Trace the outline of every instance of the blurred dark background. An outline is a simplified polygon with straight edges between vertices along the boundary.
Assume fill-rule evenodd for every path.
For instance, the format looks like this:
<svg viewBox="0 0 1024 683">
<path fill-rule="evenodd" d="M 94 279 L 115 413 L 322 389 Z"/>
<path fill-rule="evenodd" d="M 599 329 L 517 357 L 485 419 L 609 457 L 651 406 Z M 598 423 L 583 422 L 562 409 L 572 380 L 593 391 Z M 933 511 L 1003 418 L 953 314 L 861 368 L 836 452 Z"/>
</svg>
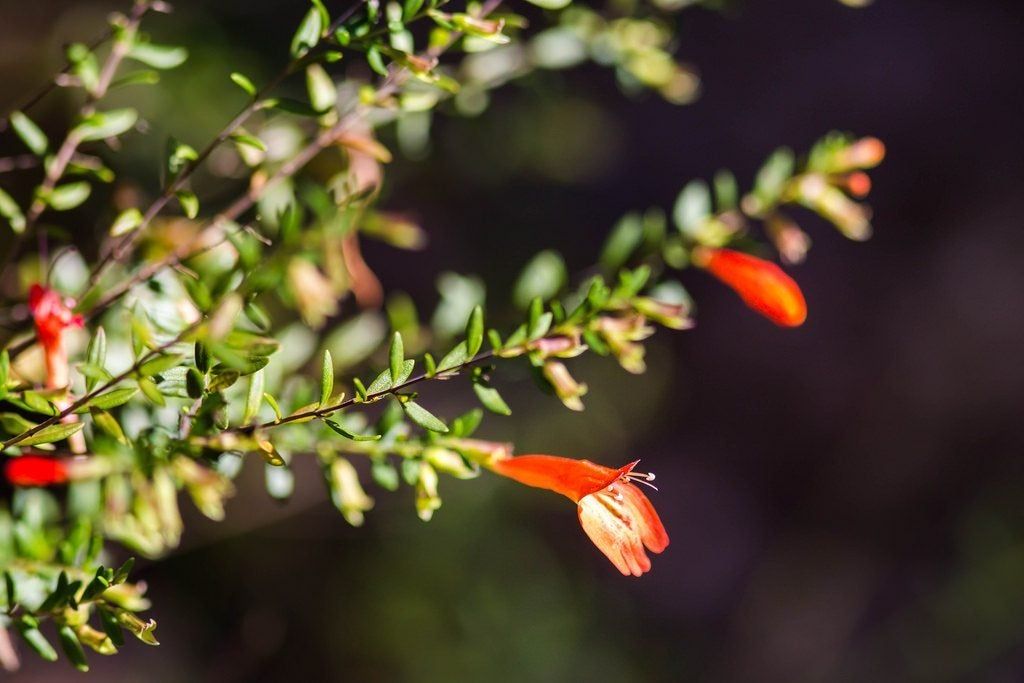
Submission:
<svg viewBox="0 0 1024 683">
<path fill-rule="evenodd" d="M 697 272 L 683 276 L 700 309 L 693 332 L 657 335 L 647 376 L 632 377 L 600 358 L 574 365 L 592 388 L 579 416 L 536 394 L 525 367 L 510 368 L 500 382 L 516 416 L 485 423 L 484 435 L 515 440 L 519 452 L 554 452 L 616 465 L 638 457 L 658 475 L 661 493 L 651 494 L 673 541 L 647 577 L 622 579 L 581 533 L 571 505 L 556 497 L 495 480 L 441 481 L 445 504 L 428 525 L 416 520 L 408 490 L 392 495 L 372 489 L 378 505 L 362 529 L 350 529 L 325 499 L 315 467 L 300 468 L 299 495 L 283 509 L 262 494 L 258 469 L 246 472 L 223 525 L 192 518 L 181 552 L 142 569 L 156 606 L 160 649 L 129 643 L 119 657 L 93 660 L 93 677 L 108 681 L 249 680 L 454 681 L 1024 681 L 1024 220 L 1022 7 L 1015 1 L 881 0 L 861 11 L 827 0 L 748 1 L 721 13 L 696 8 L 680 15 L 680 56 L 698 66 L 705 83 L 701 100 L 688 108 L 619 94 L 610 73 L 596 67 L 537 77 L 502 90 L 482 118 L 437 118 L 428 159 L 393 163 L 384 206 L 418 214 L 432 239 L 425 255 L 370 248 L 368 257 L 384 280 L 429 304 L 439 270 L 486 273 L 491 304 L 499 307 L 520 266 L 541 248 L 557 248 L 576 272 L 593 261 L 610 226 L 627 210 L 670 205 L 686 180 L 731 167 L 746 186 L 765 155 L 782 143 L 801 150 L 831 128 L 879 136 L 890 154 L 874 177 L 875 239 L 855 245 L 815 218 L 802 221 L 815 241 L 808 262 L 792 271 L 809 298 L 810 318 L 798 331 L 781 330 L 746 310 L 731 293 Z M 275 71 L 305 5 L 295 0 L 179 2 L 175 16 L 150 22 L 155 37 L 190 44 L 194 57 L 167 85 L 185 96 L 162 100 L 163 113 L 188 141 L 202 142 L 242 104 L 225 76 L 239 67 L 255 76 Z M 13 100 L 58 66 L 60 42 L 99 33 L 104 15 L 124 2 L 1 1 L 3 100 Z M 429 389 L 432 404 L 450 415 L 471 404 L 466 393 L 450 385 Z M 71 670 L 30 663 L 20 680 L 64 680 Z M 511 144 L 526 140 L 534 152 L 512 155 Z"/>
</svg>

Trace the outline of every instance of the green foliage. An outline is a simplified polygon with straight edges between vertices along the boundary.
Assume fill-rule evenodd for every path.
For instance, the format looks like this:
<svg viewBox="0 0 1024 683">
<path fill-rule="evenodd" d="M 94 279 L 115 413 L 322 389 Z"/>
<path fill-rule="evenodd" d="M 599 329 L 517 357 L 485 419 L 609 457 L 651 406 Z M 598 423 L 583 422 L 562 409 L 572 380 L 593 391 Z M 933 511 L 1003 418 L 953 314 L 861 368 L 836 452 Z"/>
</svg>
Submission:
<svg viewBox="0 0 1024 683">
<path fill-rule="evenodd" d="M 802 259 L 800 229 L 782 212 L 789 204 L 809 207 L 856 240 L 868 234 L 867 209 L 848 196 L 851 176 L 880 162 L 878 144 L 834 133 L 800 159 L 785 148 L 770 156 L 745 195 L 727 171 L 684 185 L 668 220 L 662 208 L 627 214 L 613 228 L 589 277 L 572 276 L 558 251 L 543 249 L 525 264 L 513 287 L 488 309 L 481 276 L 442 272 L 433 314 L 421 315 L 410 298 L 379 282 L 359 246 L 369 239 L 403 251 L 423 248 L 427 232 L 411 219 L 377 206 L 384 170 L 394 154 L 377 139 L 376 128 L 397 120 L 399 143 L 407 144 L 412 123 L 427 123 L 436 112 L 481 113 L 490 90 L 536 69 L 567 68 L 590 58 L 613 69 L 624 90 L 653 89 L 673 103 L 687 102 L 696 94 L 697 76 L 673 59 L 672 6 L 636 2 L 601 11 L 562 0 L 535 0 L 540 30 L 528 32 L 525 19 L 509 11 L 494 15 L 492 3 L 442 11 L 434 0 L 360 4 L 333 20 L 323 2 L 313 0 L 293 34 L 281 73 L 261 88 L 237 70 L 229 77 L 249 98 L 239 114 L 204 145 L 167 139 L 158 167 L 164 183 L 148 206 L 97 207 L 108 194 L 93 189 L 118 177 L 103 161 L 147 129 L 133 108 L 111 108 L 107 93 L 118 85 L 154 85 L 156 71 L 123 72 L 126 60 L 161 70 L 183 66 L 189 53 L 181 46 L 154 44 L 139 32 L 140 22 L 163 3 L 138 2 L 129 16 L 115 15 L 105 48 L 71 44 L 61 82 L 83 101 L 65 134 L 45 133 L 21 110 L 10 113 L 11 130 L 44 170 L 32 176 L 30 193 L 0 191 L 0 213 L 15 235 L 8 259 L 29 274 L 37 254 L 21 254 L 46 220 L 45 239 L 63 239 L 49 222 L 84 230 L 59 212 L 94 209 L 110 241 L 76 282 L 52 276 L 77 302 L 88 343 L 84 352 L 51 343 L 46 350 L 50 365 L 66 364 L 68 377 L 22 374 L 22 354 L 35 339 L 30 319 L 0 354 L 0 434 L 5 458 L 47 458 L 61 474 L 36 486 L 17 481 L 13 498 L 0 504 L 0 564 L 5 580 L 0 628 L 13 629 L 41 658 L 58 659 L 54 638 L 73 667 L 88 670 L 87 651 L 114 654 L 128 632 L 146 644 L 157 645 L 142 586 L 129 582 L 131 561 L 114 571 L 99 564 L 115 543 L 150 558 L 174 550 L 182 535 L 181 493 L 207 518 L 222 520 L 240 462 L 256 458 L 269 496 L 286 501 L 295 492 L 294 458 L 316 458 L 330 499 L 348 523 L 359 526 L 374 504 L 352 459 L 366 456 L 373 480 L 387 492 L 410 486 L 418 517 L 427 522 L 441 507 L 445 477 L 471 479 L 513 446 L 473 437 L 486 415 L 512 414 L 499 388 L 506 362 L 516 358 L 565 407 L 583 411 L 588 387 L 573 376 L 570 360 L 589 351 L 613 359 L 631 373 L 645 371 L 645 340 L 659 327 L 688 329 L 693 306 L 672 271 L 685 269 L 698 248 L 750 245 L 750 226 L 761 222 L 785 261 Z M 236 200 L 227 202 L 193 178 L 210 158 L 248 179 Z M 431 392 L 443 379 L 472 393 L 482 406 L 451 419 L 440 415 Z M 303 79 L 308 103 L 282 95 L 302 91 L 288 79 Z M 44 485 L 67 485 L 67 496 L 54 496 Z M 441 63 L 446 49 L 462 56 Z"/>
</svg>

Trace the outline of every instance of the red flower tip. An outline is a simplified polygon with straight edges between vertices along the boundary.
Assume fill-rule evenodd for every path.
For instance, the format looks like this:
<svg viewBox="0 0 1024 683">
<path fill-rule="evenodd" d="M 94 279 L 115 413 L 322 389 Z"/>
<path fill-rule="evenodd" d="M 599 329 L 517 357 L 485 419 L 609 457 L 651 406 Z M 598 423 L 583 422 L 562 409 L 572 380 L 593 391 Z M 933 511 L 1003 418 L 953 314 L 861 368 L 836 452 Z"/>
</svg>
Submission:
<svg viewBox="0 0 1024 683">
<path fill-rule="evenodd" d="M 28 304 L 34 319 L 40 343 L 45 347 L 52 347 L 59 341 L 64 330 L 73 327 L 81 327 L 84 321 L 81 315 L 73 314 L 69 305 L 56 291 L 34 283 L 30 289 Z"/>
<path fill-rule="evenodd" d="M 618 469 L 609 468 L 587 461 L 548 455 L 526 455 L 492 462 L 491 468 L 498 473 L 527 485 L 547 489 L 565 495 L 577 503 L 580 522 L 586 534 L 623 575 L 639 576 L 651 569 L 651 563 L 645 549 L 659 554 L 669 545 L 669 538 L 653 506 L 635 483 L 642 483 L 652 487 L 653 474 L 638 473 L 634 470 L 639 461 L 634 461 Z"/>
<path fill-rule="evenodd" d="M 794 280 L 773 263 L 753 256 L 732 250 L 703 247 L 697 247 L 693 252 L 692 259 L 694 264 L 705 269 L 735 291 L 749 307 L 781 326 L 794 327 L 801 325 L 806 319 L 807 311 L 806 302 L 800 289 Z"/>
<path fill-rule="evenodd" d="M 68 468 L 64 461 L 60 459 L 41 456 L 27 455 L 8 459 L 5 466 L 5 477 L 12 485 L 22 487 L 39 487 L 60 484 L 67 482 L 69 477 Z"/>
<path fill-rule="evenodd" d="M 872 185 L 870 177 L 865 173 L 861 171 L 857 171 L 849 174 L 845 180 L 845 185 L 850 194 L 858 198 L 865 198 L 870 192 Z"/>
</svg>

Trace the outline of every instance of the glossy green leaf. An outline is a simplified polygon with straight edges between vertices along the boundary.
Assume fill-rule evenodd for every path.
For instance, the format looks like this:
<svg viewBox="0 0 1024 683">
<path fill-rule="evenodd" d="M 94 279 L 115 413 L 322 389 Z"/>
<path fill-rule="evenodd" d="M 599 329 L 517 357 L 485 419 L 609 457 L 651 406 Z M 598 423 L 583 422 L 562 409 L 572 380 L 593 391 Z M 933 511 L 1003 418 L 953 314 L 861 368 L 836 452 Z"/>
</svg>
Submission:
<svg viewBox="0 0 1024 683">
<path fill-rule="evenodd" d="M 122 405 L 130 400 L 138 391 L 136 388 L 130 387 L 116 389 L 97 396 L 92 399 L 86 404 L 75 410 L 75 412 L 81 414 L 87 412 L 91 408 L 97 408 L 103 410 L 108 410 Z"/>
<path fill-rule="evenodd" d="M 322 360 L 320 388 L 320 398 L 319 405 L 322 407 L 328 405 L 333 391 L 334 383 L 334 366 L 330 351 L 325 349 L 323 353 Z"/>
<path fill-rule="evenodd" d="M 47 151 L 49 144 L 48 138 L 45 134 L 30 118 L 20 111 L 14 111 L 9 116 L 9 121 L 12 128 L 28 149 L 38 156 L 43 156 Z"/>
<path fill-rule="evenodd" d="M 498 391 L 492 387 L 487 386 L 481 383 L 474 383 L 472 388 L 483 406 L 494 413 L 507 416 L 511 414 L 511 410 Z"/>
<path fill-rule="evenodd" d="M 175 194 L 183 211 L 188 218 L 193 219 L 198 215 L 199 209 L 199 201 L 195 193 L 189 190 L 178 190 Z"/>
<path fill-rule="evenodd" d="M 420 405 L 410 400 L 402 402 L 402 406 L 408 418 L 424 429 L 435 432 L 446 433 L 449 431 L 445 423 Z"/>
<path fill-rule="evenodd" d="M 13 232 L 20 234 L 24 232 L 26 221 L 25 217 L 20 207 L 14 199 L 6 192 L 0 189 L 0 215 L 6 219 Z"/>
<path fill-rule="evenodd" d="M 124 210 L 116 217 L 109 230 L 109 234 L 114 237 L 119 237 L 134 231 L 142 224 L 143 216 L 141 212 L 138 208 L 133 207 Z"/>
<path fill-rule="evenodd" d="M 553 298 L 564 285 L 568 278 L 565 262 L 559 253 L 548 249 L 539 253 L 528 263 L 518 278 L 513 291 L 513 299 L 516 305 L 525 309 L 533 299 L 538 297 L 544 301 Z"/>
<path fill-rule="evenodd" d="M 157 69 L 172 69 L 184 63 L 188 57 L 188 52 L 184 47 L 159 45 L 151 43 L 137 42 L 131 46 L 127 56 L 132 59 Z"/>
<path fill-rule="evenodd" d="M 130 108 L 94 112 L 87 116 L 72 130 L 72 134 L 82 141 L 96 141 L 119 136 L 132 128 L 138 119 L 137 110 Z"/>
<path fill-rule="evenodd" d="M 301 58 L 317 45 L 325 27 L 324 23 L 323 14 L 317 7 L 312 7 L 307 12 L 292 39 L 290 51 L 293 58 Z"/>
<path fill-rule="evenodd" d="M 73 629 L 67 625 L 63 625 L 58 628 L 58 637 L 63 651 L 70 662 L 79 672 L 88 672 L 89 668 L 84 651 L 78 638 Z"/>
<path fill-rule="evenodd" d="M 256 87 L 248 77 L 238 72 L 234 72 L 230 74 L 230 79 L 250 96 L 255 97 L 258 91 Z"/>
<path fill-rule="evenodd" d="M 466 350 L 467 356 L 471 358 L 475 356 L 482 346 L 484 333 L 484 321 L 483 312 L 481 306 L 477 305 L 473 309 L 467 322 L 466 333 Z"/>
<path fill-rule="evenodd" d="M 353 441 L 375 441 L 381 438 L 381 434 L 372 434 L 366 435 L 353 433 L 343 428 L 337 422 L 328 419 L 323 421 L 334 431 L 344 437 Z"/>
<path fill-rule="evenodd" d="M 404 345 L 401 333 L 396 331 L 393 335 L 389 350 L 389 365 L 391 377 L 396 379 L 400 377 L 404 364 Z"/>
<path fill-rule="evenodd" d="M 30 446 L 56 442 L 65 439 L 81 430 L 85 424 L 81 422 L 75 423 L 57 423 L 44 428 L 35 434 L 20 441 L 18 445 L 27 447 Z"/>
<path fill-rule="evenodd" d="M 91 193 L 91 187 L 89 183 L 85 181 L 76 181 L 57 186 L 43 197 L 44 201 L 53 209 L 57 211 L 66 211 L 76 208 L 88 199 Z"/>
</svg>

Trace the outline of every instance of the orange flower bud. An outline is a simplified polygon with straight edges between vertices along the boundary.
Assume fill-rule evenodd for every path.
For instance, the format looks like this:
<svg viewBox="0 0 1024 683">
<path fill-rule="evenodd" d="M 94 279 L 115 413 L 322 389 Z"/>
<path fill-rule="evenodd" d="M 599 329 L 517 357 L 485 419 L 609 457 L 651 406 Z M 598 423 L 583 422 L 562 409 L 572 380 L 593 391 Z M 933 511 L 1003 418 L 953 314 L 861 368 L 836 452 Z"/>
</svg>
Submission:
<svg viewBox="0 0 1024 683">
<path fill-rule="evenodd" d="M 12 485 L 22 487 L 40 487 L 66 483 L 69 478 L 68 469 L 64 461 L 60 459 L 42 456 L 27 455 L 9 459 L 5 466 L 5 476 Z"/>
<path fill-rule="evenodd" d="M 845 179 L 845 186 L 848 192 L 855 197 L 860 198 L 866 197 L 870 192 L 872 185 L 871 179 L 866 173 L 858 171 L 849 174 Z"/>
<path fill-rule="evenodd" d="M 806 303 L 798 284 L 774 263 L 733 250 L 699 247 L 693 250 L 692 260 L 694 264 L 705 269 L 735 291 L 749 307 L 781 326 L 793 327 L 801 325 L 805 321 L 807 314 Z"/>
</svg>

